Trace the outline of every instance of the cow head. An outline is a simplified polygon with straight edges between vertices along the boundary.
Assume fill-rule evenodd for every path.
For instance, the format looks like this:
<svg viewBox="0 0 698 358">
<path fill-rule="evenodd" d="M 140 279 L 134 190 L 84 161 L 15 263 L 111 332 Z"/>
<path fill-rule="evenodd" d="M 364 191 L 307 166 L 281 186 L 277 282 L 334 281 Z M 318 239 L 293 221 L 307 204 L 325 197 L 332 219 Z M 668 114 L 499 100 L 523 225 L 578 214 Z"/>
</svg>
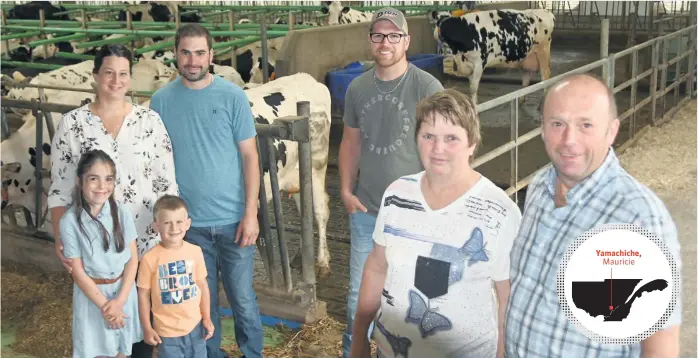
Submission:
<svg viewBox="0 0 698 358">
<path fill-rule="evenodd" d="M 250 72 L 250 82 L 257 83 L 263 83 L 263 62 L 261 57 L 258 57 L 256 64 Z M 275 68 L 271 63 L 267 62 L 268 70 L 267 74 L 270 81 L 275 78 Z"/>
<path fill-rule="evenodd" d="M 253 54 L 251 49 L 247 49 L 247 50 L 240 54 L 236 56 L 236 68 L 241 77 L 243 82 L 246 83 L 250 82 L 253 72 L 254 65 L 253 64 Z M 225 62 L 220 64 L 226 64 Z"/>
<path fill-rule="evenodd" d="M 29 46 L 21 45 L 15 49 L 10 51 L 9 54 L 10 60 L 14 61 L 27 62 L 31 62 L 33 49 Z"/>
<path fill-rule="evenodd" d="M 131 15 L 132 21 L 136 21 L 140 22 L 142 20 L 143 12 L 141 11 L 137 11 L 135 12 L 131 12 Z M 118 21 L 127 21 L 127 15 L 125 10 L 120 10 L 118 16 Z"/>
<path fill-rule="evenodd" d="M 327 21 L 328 25 L 336 25 L 341 23 L 340 19 L 342 15 L 350 10 L 348 7 L 343 7 L 339 1 L 326 1 L 323 2 L 321 11 L 325 14 L 328 14 L 328 19 Z"/>
<path fill-rule="evenodd" d="M 151 6 L 148 12 L 150 14 L 154 21 L 159 22 L 169 22 L 173 18 L 173 14 L 168 6 L 169 5 L 160 4 L 153 2 L 150 3 Z"/>
</svg>

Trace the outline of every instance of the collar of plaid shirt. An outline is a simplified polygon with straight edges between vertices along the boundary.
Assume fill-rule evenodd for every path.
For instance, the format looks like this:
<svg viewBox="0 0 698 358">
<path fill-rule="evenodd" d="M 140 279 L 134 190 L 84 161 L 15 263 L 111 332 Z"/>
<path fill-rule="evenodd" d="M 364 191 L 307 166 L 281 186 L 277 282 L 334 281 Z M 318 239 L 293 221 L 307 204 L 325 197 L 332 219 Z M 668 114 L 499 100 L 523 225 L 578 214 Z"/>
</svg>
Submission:
<svg viewBox="0 0 698 358">
<path fill-rule="evenodd" d="M 609 181 L 614 179 L 617 169 L 621 167 L 613 147 L 610 147 L 606 157 L 599 168 L 568 191 L 566 195 L 566 201 L 567 205 L 573 205 L 584 198 L 592 195 L 599 190 Z M 554 167 L 551 167 L 545 175 L 543 184 L 552 196 L 555 197 L 555 188 L 557 180 L 557 173 Z"/>
</svg>

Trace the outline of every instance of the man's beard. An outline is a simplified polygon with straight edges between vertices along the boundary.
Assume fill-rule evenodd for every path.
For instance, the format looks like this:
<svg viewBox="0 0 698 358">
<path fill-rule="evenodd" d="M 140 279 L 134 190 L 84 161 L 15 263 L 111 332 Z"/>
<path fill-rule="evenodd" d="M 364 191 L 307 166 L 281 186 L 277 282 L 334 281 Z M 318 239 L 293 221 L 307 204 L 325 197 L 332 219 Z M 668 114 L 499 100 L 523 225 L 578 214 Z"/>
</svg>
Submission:
<svg viewBox="0 0 698 358">
<path fill-rule="evenodd" d="M 382 67 L 390 67 L 400 62 L 400 61 L 407 55 L 403 53 L 401 57 L 393 56 L 392 58 L 388 59 L 382 59 L 378 56 L 374 56 L 374 60 L 376 64 Z"/>
<path fill-rule="evenodd" d="M 205 67 L 201 69 L 201 71 L 197 74 L 190 74 L 188 71 L 184 70 L 180 70 L 180 75 L 187 79 L 188 81 L 192 82 L 196 82 L 202 80 L 207 77 L 208 71 L 208 67 Z"/>
</svg>

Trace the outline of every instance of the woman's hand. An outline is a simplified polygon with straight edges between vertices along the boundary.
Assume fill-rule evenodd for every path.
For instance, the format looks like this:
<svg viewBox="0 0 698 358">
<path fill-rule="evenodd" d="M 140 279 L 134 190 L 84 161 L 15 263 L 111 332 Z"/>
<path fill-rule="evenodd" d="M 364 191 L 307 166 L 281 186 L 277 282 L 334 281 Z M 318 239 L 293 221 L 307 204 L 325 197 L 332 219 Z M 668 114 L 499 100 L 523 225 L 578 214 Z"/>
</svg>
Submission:
<svg viewBox="0 0 698 358">
<path fill-rule="evenodd" d="M 62 240 L 61 240 L 59 235 L 56 235 L 55 240 L 55 246 L 56 254 L 59 259 L 61 263 L 64 267 L 69 273 L 72 272 L 72 265 L 71 267 L 72 260 L 65 257 L 63 253 L 63 245 Z"/>
<path fill-rule="evenodd" d="M 119 329 L 125 326 L 125 319 L 128 317 L 123 312 L 115 316 L 110 318 L 104 317 L 105 320 L 107 324 L 110 329 Z"/>
<path fill-rule="evenodd" d="M 101 309 L 102 315 L 105 319 L 111 321 L 116 318 L 122 315 L 125 317 L 127 317 L 123 312 L 123 307 L 124 303 L 117 298 L 108 301 Z"/>
</svg>

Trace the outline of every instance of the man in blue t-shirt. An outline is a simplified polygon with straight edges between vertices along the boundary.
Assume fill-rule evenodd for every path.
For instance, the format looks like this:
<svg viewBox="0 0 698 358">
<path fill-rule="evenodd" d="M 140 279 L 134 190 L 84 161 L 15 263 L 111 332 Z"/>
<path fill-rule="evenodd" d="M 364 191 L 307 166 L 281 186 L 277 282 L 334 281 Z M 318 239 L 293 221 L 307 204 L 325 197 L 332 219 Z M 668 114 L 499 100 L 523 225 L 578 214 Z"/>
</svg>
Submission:
<svg viewBox="0 0 698 358">
<path fill-rule="evenodd" d="M 237 85 L 209 73 L 208 69 L 213 59 L 212 38 L 208 30 L 198 24 L 187 24 L 178 30 L 175 37 L 176 58 L 180 76 L 152 95 L 150 107 L 159 113 L 171 138 L 174 154 L 176 178 L 182 196 L 189 206 L 192 225 L 185 240 L 202 248 L 208 273 L 207 281 L 211 291 L 211 316 L 215 329 L 214 336 L 207 341 L 208 358 L 226 357 L 220 348 L 222 332 L 218 306 L 218 270 L 219 266 L 226 294 L 233 311 L 236 342 L 246 358 L 261 357 L 264 336 L 253 286 L 253 261 L 256 241 L 259 233 L 257 211 L 260 175 L 253 114 L 246 94 Z"/>
</svg>

